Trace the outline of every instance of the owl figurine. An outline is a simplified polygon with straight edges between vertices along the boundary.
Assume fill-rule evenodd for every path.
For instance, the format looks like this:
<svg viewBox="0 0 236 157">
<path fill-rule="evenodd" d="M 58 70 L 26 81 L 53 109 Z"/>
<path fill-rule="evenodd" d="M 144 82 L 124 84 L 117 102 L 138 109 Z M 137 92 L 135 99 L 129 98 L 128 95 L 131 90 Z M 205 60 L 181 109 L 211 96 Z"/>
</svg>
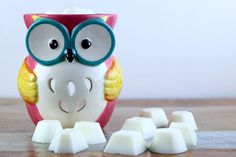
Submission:
<svg viewBox="0 0 236 157">
<path fill-rule="evenodd" d="M 80 121 L 95 121 L 100 123 L 101 127 L 105 126 L 110 118 L 116 103 L 116 100 L 120 93 L 122 86 L 122 72 L 119 64 L 112 54 L 115 46 L 115 37 L 112 30 L 116 22 L 117 16 L 113 14 L 24 14 L 24 20 L 28 29 L 26 37 L 26 47 L 29 54 L 25 59 L 19 71 L 18 78 L 18 86 L 19 92 L 25 103 L 30 117 L 35 125 L 39 120 L 48 119 L 59 120 L 64 128 L 73 127 L 75 122 Z"/>
</svg>

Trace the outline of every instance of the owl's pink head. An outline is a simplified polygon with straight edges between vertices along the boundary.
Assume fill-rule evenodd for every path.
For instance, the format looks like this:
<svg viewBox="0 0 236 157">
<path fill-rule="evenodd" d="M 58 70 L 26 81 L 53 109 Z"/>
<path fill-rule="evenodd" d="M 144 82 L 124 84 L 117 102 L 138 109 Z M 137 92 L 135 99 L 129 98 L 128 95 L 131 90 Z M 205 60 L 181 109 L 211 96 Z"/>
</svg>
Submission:
<svg viewBox="0 0 236 157">
<path fill-rule="evenodd" d="M 25 14 L 24 16 L 24 20 L 27 27 L 28 28 L 39 18 L 46 18 L 54 20 L 62 24 L 71 32 L 75 26 L 84 21 L 90 19 L 96 18 L 100 18 L 104 20 L 111 28 L 114 28 L 117 18 L 117 15 L 115 14 Z"/>
</svg>

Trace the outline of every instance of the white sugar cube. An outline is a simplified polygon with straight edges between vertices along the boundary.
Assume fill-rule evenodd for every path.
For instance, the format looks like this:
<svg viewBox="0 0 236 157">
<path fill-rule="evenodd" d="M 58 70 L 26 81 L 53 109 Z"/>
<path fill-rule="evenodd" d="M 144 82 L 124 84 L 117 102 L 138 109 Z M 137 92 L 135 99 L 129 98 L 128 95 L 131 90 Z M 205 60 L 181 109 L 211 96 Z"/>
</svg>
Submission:
<svg viewBox="0 0 236 157">
<path fill-rule="evenodd" d="M 144 139 L 148 139 L 153 138 L 154 134 L 156 130 L 156 127 L 154 123 L 151 118 L 139 117 L 135 117 L 127 119 L 126 120 L 121 130 L 127 130 L 138 131 L 143 135 Z"/>
<path fill-rule="evenodd" d="M 150 149 L 150 151 L 163 154 L 175 154 L 182 153 L 188 150 L 182 134 L 180 131 L 180 130 L 172 128 L 162 128 L 157 130 L 152 143 L 149 149 Z"/>
<path fill-rule="evenodd" d="M 74 129 L 64 129 L 56 134 L 51 143 L 49 147 L 49 150 L 54 152 L 57 153 L 75 153 L 80 152 L 88 148 L 88 145 L 82 134 L 80 130 Z"/>
<path fill-rule="evenodd" d="M 196 123 L 196 122 L 192 113 L 187 111 L 176 111 L 172 112 L 172 121 L 175 122 L 180 122 L 189 124 L 194 130 L 198 130 Z"/>
<path fill-rule="evenodd" d="M 172 122 L 170 126 L 170 128 L 175 128 L 180 130 L 183 136 L 187 146 L 191 147 L 192 146 L 196 146 L 197 144 L 197 137 L 196 133 L 190 125 L 186 123 L 174 122 Z"/>
<path fill-rule="evenodd" d="M 90 9 L 76 8 L 68 8 L 64 9 L 64 10 L 62 14 L 96 14 Z"/>
<path fill-rule="evenodd" d="M 76 122 L 74 127 L 75 129 L 79 129 L 82 133 L 86 140 L 89 145 L 105 143 L 106 141 L 106 139 L 101 128 L 99 123 L 95 122 L 79 121 L 81 122 Z"/>
<path fill-rule="evenodd" d="M 32 141 L 42 143 L 51 143 L 51 141 L 56 133 L 59 131 L 63 130 L 62 129 L 61 123 L 57 120 L 41 120 L 43 121 L 39 121 L 35 129 L 32 139 Z"/>
<path fill-rule="evenodd" d="M 71 7 L 69 8 L 65 8 L 63 12 L 54 11 L 50 10 L 46 11 L 45 14 L 95 14 L 95 13 L 94 11 L 90 9 L 80 8 L 75 7 Z"/>
<path fill-rule="evenodd" d="M 146 151 L 147 147 L 147 146 L 140 132 L 137 131 L 121 130 L 120 131 L 113 133 L 105 148 L 104 152 L 109 153 L 115 154 L 132 155 L 138 155 Z"/>
<path fill-rule="evenodd" d="M 156 126 L 156 127 L 160 128 L 158 127 L 167 127 L 168 123 L 168 120 L 166 115 L 163 109 L 161 108 L 155 107 L 157 108 L 146 108 L 141 111 L 140 116 L 141 117 L 147 117 L 152 119 Z"/>
</svg>

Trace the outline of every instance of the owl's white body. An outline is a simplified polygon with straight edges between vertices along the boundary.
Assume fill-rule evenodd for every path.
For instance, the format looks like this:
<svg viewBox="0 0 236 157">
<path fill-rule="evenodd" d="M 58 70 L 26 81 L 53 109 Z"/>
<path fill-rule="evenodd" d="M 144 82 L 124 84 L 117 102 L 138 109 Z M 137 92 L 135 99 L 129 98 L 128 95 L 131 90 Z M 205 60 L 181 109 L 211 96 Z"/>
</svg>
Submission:
<svg viewBox="0 0 236 157">
<path fill-rule="evenodd" d="M 69 63 L 66 61 L 61 62 L 52 66 L 46 66 L 39 64 L 36 65 L 34 72 L 37 76 L 38 92 L 38 98 L 37 107 L 40 113 L 44 119 L 56 119 L 60 121 L 64 127 L 73 127 L 74 123 L 78 121 L 96 121 L 103 111 L 108 103 L 104 97 L 104 77 L 107 70 L 107 67 L 105 63 L 103 63 L 98 66 L 93 67 L 84 65 L 78 62 Z M 68 85 L 71 83 L 75 86 L 72 92 L 71 90 L 72 86 Z"/>
</svg>

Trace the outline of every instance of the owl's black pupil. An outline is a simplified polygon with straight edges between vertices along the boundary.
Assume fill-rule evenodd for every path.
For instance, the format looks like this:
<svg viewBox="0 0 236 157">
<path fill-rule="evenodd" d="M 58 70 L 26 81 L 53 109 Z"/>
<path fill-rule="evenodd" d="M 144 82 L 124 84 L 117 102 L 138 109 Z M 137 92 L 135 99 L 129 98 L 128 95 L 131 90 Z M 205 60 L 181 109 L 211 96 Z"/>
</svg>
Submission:
<svg viewBox="0 0 236 157">
<path fill-rule="evenodd" d="M 56 49 L 58 46 L 58 44 L 57 40 L 53 39 L 51 41 L 50 39 L 49 45 L 51 49 Z"/>
<path fill-rule="evenodd" d="M 89 39 L 86 39 L 82 40 L 81 44 L 82 48 L 87 49 L 92 45 L 92 43 Z"/>
</svg>

